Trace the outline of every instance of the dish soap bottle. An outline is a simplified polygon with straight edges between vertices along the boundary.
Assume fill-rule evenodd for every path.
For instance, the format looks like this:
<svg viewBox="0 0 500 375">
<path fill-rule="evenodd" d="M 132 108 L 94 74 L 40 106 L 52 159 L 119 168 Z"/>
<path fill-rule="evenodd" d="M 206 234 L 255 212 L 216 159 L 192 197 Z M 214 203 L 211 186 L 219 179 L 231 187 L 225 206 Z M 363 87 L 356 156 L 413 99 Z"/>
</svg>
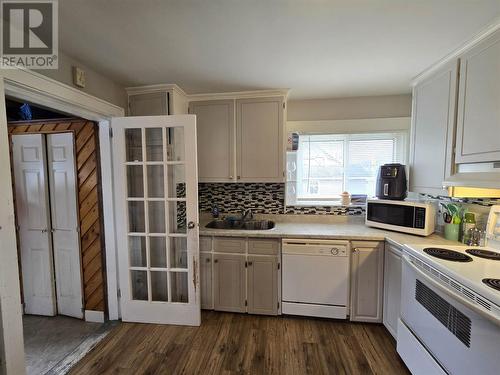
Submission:
<svg viewBox="0 0 500 375">
<path fill-rule="evenodd" d="M 475 216 L 474 213 L 468 212 L 464 214 L 463 226 L 462 229 L 463 236 L 462 241 L 464 244 L 468 244 L 470 239 L 470 236 L 472 232 L 470 230 L 475 228 L 476 226 Z"/>
</svg>

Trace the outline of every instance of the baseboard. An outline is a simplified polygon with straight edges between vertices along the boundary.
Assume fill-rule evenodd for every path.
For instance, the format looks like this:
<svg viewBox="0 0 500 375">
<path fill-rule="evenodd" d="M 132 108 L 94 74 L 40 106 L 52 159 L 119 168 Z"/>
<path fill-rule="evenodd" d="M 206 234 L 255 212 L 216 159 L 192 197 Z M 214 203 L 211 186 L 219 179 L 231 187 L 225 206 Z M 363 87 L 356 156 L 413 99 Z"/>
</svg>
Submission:
<svg viewBox="0 0 500 375">
<path fill-rule="evenodd" d="M 100 311 L 85 310 L 85 321 L 89 322 L 104 323 L 104 312 Z"/>
</svg>

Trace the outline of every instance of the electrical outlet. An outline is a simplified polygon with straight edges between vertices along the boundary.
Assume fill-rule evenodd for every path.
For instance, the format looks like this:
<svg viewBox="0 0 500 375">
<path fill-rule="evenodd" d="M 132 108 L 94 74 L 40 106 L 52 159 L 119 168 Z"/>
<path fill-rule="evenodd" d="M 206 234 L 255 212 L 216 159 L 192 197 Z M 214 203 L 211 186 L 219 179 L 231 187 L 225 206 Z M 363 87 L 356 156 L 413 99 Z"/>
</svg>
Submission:
<svg viewBox="0 0 500 375">
<path fill-rule="evenodd" d="M 76 67 L 73 67 L 73 84 L 81 88 L 84 88 L 86 84 L 86 75 L 84 70 L 80 68 Z"/>
</svg>

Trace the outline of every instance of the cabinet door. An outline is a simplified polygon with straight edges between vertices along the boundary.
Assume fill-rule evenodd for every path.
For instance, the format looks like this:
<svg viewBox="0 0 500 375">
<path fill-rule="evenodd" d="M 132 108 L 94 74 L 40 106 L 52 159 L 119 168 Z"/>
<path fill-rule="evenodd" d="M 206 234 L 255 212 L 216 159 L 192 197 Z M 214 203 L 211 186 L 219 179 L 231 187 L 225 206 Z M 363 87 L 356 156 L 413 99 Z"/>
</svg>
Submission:
<svg viewBox="0 0 500 375">
<path fill-rule="evenodd" d="M 237 179 L 243 182 L 284 182 L 283 150 L 284 143 L 283 132 L 283 98 L 260 98 L 258 99 L 246 99 L 237 101 Z"/>
<path fill-rule="evenodd" d="M 246 301 L 246 288 L 245 283 L 246 279 L 245 270 L 245 255 L 223 254 L 214 254 L 214 276 L 213 280 L 214 284 L 214 309 L 221 311 L 246 312 L 245 299 Z"/>
<path fill-rule="evenodd" d="M 214 309 L 213 300 L 213 295 L 212 272 L 212 253 L 202 252 L 200 254 L 200 277 L 201 299 L 201 309 Z"/>
<path fill-rule="evenodd" d="M 496 161 L 500 161 L 500 31 L 497 32 L 461 56 L 458 114 L 457 121 L 457 141 L 456 162 L 461 163 L 466 163 Z"/>
<path fill-rule="evenodd" d="M 220 101 L 192 102 L 190 105 L 190 113 L 197 115 L 198 163 L 198 176 L 200 182 L 219 182 L 232 181 L 234 178 L 235 159 L 234 146 L 234 133 L 235 129 L 234 108 L 234 100 L 218 100 Z"/>
<path fill-rule="evenodd" d="M 277 315 L 278 311 L 278 258 L 275 256 L 248 256 L 248 282 L 247 286 L 248 304 L 248 312 L 254 314 Z"/>
<path fill-rule="evenodd" d="M 443 181 L 453 173 L 453 153 L 455 130 L 455 116 L 458 74 L 458 63 L 454 62 L 436 74 L 415 86 L 413 93 L 412 136 L 410 182 L 410 191 L 439 195 L 448 195 L 447 190 L 443 188 Z"/>
<path fill-rule="evenodd" d="M 386 244 L 385 248 L 384 265 L 384 296 L 383 323 L 395 339 L 397 336 L 397 332 L 398 320 L 400 316 L 401 292 L 401 274 L 402 270 L 401 257 L 401 249 L 398 248 L 392 245 Z"/>
<path fill-rule="evenodd" d="M 165 115 L 169 115 L 168 106 L 167 92 L 156 92 L 154 93 L 150 93 L 131 95 L 129 97 L 129 116 L 142 116 Z"/>
<path fill-rule="evenodd" d="M 352 267 L 351 272 L 351 298 L 350 321 L 373 322 L 382 322 L 383 288 L 383 254 L 384 246 L 383 242 L 370 242 L 366 241 L 365 243 L 355 242 L 351 243 L 353 248 L 351 263 Z"/>
</svg>

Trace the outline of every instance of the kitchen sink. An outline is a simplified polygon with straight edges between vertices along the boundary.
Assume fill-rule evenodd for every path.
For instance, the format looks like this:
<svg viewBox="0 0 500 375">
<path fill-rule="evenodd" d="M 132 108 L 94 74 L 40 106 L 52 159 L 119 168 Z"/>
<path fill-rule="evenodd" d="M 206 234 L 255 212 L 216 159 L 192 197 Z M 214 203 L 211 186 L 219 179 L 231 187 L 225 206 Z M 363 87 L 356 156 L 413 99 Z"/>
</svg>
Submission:
<svg viewBox="0 0 500 375">
<path fill-rule="evenodd" d="M 206 225 L 205 228 L 218 229 L 251 230 L 269 230 L 275 228 L 275 222 L 268 220 L 250 220 L 246 221 L 236 220 L 213 220 Z"/>
</svg>

